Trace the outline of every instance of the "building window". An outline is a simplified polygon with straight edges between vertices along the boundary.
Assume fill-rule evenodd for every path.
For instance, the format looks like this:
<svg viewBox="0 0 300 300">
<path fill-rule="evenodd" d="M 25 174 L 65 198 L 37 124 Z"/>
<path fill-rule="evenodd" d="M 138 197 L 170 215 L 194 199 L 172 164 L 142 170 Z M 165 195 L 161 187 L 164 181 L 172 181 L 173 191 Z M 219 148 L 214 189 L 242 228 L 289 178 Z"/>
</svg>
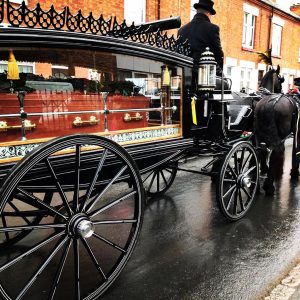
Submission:
<svg viewBox="0 0 300 300">
<path fill-rule="evenodd" d="M 273 25 L 272 42 L 272 55 L 279 56 L 280 56 L 281 52 L 281 46 L 282 30 L 282 26 L 279 25 L 274 23 Z"/>
<path fill-rule="evenodd" d="M 252 69 L 244 67 L 241 67 L 241 71 L 240 86 L 240 91 L 247 93 L 251 92 L 250 91 L 250 89 L 251 75 Z"/>
<path fill-rule="evenodd" d="M 127 24 L 131 24 L 133 22 L 136 24 L 144 23 L 145 22 L 146 10 L 146 0 L 124 0 L 124 20 L 125 18 Z"/>
<path fill-rule="evenodd" d="M 253 49 L 254 43 L 255 22 L 255 16 L 249 13 L 245 12 L 244 15 L 243 37 L 243 44 L 242 42 L 243 47 Z"/>
<path fill-rule="evenodd" d="M 228 78 L 232 80 L 233 75 L 233 71 L 234 67 L 232 66 L 227 66 L 226 73 L 226 78 Z"/>
<path fill-rule="evenodd" d="M 259 10 L 257 7 L 244 3 L 243 8 L 244 13 L 243 34 L 242 46 L 246 48 L 253 49 L 254 45 L 255 26 L 256 18 L 259 14 Z"/>
<path fill-rule="evenodd" d="M 279 56 L 281 55 L 281 46 L 282 36 L 282 32 L 284 25 L 284 20 L 280 18 L 277 16 L 273 16 L 272 21 L 273 24 L 272 29 L 272 55 Z"/>
</svg>

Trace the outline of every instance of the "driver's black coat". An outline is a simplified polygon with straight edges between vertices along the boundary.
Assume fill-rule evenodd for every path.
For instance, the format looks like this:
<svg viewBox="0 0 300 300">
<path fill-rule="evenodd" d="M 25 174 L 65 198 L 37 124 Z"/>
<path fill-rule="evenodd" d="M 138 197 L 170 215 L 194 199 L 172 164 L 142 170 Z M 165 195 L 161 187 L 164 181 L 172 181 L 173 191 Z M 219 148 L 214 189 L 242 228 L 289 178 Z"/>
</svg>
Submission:
<svg viewBox="0 0 300 300">
<path fill-rule="evenodd" d="M 184 42 L 187 38 L 191 46 L 192 52 L 192 57 L 197 61 L 202 53 L 207 46 L 213 52 L 218 65 L 223 70 L 223 62 L 224 54 L 221 46 L 220 35 L 220 31 L 218 26 L 210 22 L 209 18 L 205 14 L 197 13 L 191 21 L 179 29 L 178 33 L 179 37 L 179 41 Z"/>
</svg>

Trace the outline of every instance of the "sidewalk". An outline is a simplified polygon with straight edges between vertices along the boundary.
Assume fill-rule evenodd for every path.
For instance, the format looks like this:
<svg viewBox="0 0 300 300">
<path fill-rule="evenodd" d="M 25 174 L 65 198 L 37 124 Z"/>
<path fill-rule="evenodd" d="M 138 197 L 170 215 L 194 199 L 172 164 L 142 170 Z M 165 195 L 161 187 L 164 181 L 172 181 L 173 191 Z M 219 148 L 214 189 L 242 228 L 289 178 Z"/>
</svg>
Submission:
<svg viewBox="0 0 300 300">
<path fill-rule="evenodd" d="M 298 263 L 288 274 L 284 279 L 282 279 L 280 284 L 279 284 L 271 291 L 269 296 L 265 297 L 265 300 L 300 300 L 300 262 L 298 262 Z"/>
</svg>

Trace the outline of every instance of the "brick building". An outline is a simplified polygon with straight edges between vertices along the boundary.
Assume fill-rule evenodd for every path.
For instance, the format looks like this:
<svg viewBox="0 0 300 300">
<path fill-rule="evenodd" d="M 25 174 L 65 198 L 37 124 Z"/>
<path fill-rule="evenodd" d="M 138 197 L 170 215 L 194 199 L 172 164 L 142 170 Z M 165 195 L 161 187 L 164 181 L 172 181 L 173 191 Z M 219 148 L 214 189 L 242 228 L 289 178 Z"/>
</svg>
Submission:
<svg viewBox="0 0 300 300">
<path fill-rule="evenodd" d="M 274 66 L 280 65 L 281 71 L 285 78 L 283 89 L 287 91 L 292 86 L 294 77 L 300 77 L 300 25 L 299 4 L 295 5 L 291 11 L 282 9 L 275 1 L 267 0 L 215 0 L 216 16 L 212 16 L 212 21 L 220 26 L 222 44 L 225 56 L 224 73 L 233 80 L 233 90 L 237 91 L 244 88 L 249 92 L 256 90 L 260 79 L 266 70 L 266 65 L 260 62 L 256 51 L 266 51 L 272 46 L 272 57 Z M 124 18 L 129 22 L 134 21 L 138 23 L 167 18 L 171 16 L 181 16 L 183 25 L 193 17 L 195 12 L 192 7 L 196 0 L 116 0 L 107 1 L 101 0 L 96 1 L 88 0 L 40 0 L 42 7 L 47 8 L 53 4 L 57 10 L 62 9 L 65 5 L 69 6 L 74 13 L 80 8 L 85 16 L 91 11 L 95 17 L 103 14 L 105 18 L 115 14 L 120 21 Z M 27 0 L 28 5 L 33 7 L 37 4 L 37 0 Z M 11 0 L 17 3 L 21 0 Z M 177 31 L 171 31 L 175 36 Z"/>
</svg>

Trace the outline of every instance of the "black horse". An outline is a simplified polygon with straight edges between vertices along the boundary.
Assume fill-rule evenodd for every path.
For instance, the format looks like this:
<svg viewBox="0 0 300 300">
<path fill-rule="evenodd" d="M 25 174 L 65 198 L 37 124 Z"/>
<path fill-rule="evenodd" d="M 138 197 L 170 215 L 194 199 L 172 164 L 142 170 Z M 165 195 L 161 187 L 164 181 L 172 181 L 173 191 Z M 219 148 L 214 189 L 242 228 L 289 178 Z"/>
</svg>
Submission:
<svg viewBox="0 0 300 300">
<path fill-rule="evenodd" d="M 275 190 L 273 182 L 278 172 L 278 166 L 283 165 L 284 151 L 285 150 L 284 143 L 286 138 L 292 133 L 294 137 L 293 143 L 292 162 L 291 177 L 295 179 L 299 174 L 298 168 L 300 159 L 296 156 L 299 151 L 299 113 L 297 95 L 282 94 L 282 83 L 284 79 L 279 75 L 280 69 L 278 66 L 276 70 L 271 68 L 264 77 L 261 83 L 263 90 L 262 99 L 256 104 L 254 115 L 254 128 L 257 144 L 260 148 L 262 146 L 260 153 L 261 173 L 267 173 L 267 177 L 264 183 L 263 187 L 267 195 L 273 195 Z M 267 167 L 267 157 L 270 150 L 269 164 Z"/>
</svg>

